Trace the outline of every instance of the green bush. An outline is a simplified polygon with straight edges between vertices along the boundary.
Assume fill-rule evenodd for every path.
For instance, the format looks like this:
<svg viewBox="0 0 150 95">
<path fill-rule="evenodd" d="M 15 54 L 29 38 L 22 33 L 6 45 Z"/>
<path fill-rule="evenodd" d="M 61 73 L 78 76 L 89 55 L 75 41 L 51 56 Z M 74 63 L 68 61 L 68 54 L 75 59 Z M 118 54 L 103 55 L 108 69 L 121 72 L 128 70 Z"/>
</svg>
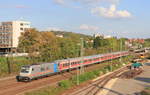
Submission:
<svg viewBox="0 0 150 95">
<path fill-rule="evenodd" d="M 59 85 L 59 86 L 66 89 L 71 87 L 73 85 L 71 81 L 69 80 L 63 80 L 57 84 Z"/>
<path fill-rule="evenodd" d="M 96 77 L 100 75 L 100 70 L 97 70 L 93 71 L 93 72 Z"/>
</svg>

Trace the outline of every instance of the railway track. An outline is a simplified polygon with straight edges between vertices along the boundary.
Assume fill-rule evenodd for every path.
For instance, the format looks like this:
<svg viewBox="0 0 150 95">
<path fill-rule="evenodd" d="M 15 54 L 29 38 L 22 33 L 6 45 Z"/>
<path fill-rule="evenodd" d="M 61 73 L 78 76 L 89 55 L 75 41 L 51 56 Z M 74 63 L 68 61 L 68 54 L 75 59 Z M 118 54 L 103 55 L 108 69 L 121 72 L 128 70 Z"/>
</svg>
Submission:
<svg viewBox="0 0 150 95">
<path fill-rule="evenodd" d="M 100 90 L 102 90 L 102 89 L 106 84 L 107 82 L 113 78 L 118 77 L 121 73 L 126 71 L 128 68 L 126 67 L 124 67 L 111 73 L 93 82 L 84 87 L 79 89 L 80 90 L 74 91 L 74 92 L 70 94 L 71 93 L 65 93 L 62 95 L 97 95 Z"/>
<path fill-rule="evenodd" d="M 58 82 L 64 79 L 68 79 L 72 77 L 74 74 L 75 76 L 77 72 L 76 70 L 72 70 L 74 71 L 67 72 L 60 74 L 59 74 L 52 76 L 40 79 L 34 81 L 34 80 L 31 82 L 17 82 L 15 78 L 12 78 L 4 80 L 0 80 L 0 95 L 16 95 L 23 94 L 25 92 L 30 91 L 36 89 L 37 89 L 48 86 L 57 85 Z M 93 70 L 97 68 L 98 70 L 98 68 L 106 66 L 105 64 L 96 64 L 85 68 L 85 71 L 89 71 Z"/>
<path fill-rule="evenodd" d="M 72 74 L 70 73 L 65 73 L 62 75 L 58 75 L 50 77 L 45 78 L 30 82 L 26 83 L 22 82 L 16 82 L 16 81 L 15 79 L 11 80 L 7 80 L 11 82 L 6 83 L 8 82 L 6 81 L 0 84 L 0 95 L 15 95 L 20 93 L 25 92 L 29 90 L 34 89 L 39 87 L 44 86 L 48 84 L 49 85 L 54 85 L 59 81 L 63 79 L 67 79 L 67 78 L 71 77 Z"/>
</svg>

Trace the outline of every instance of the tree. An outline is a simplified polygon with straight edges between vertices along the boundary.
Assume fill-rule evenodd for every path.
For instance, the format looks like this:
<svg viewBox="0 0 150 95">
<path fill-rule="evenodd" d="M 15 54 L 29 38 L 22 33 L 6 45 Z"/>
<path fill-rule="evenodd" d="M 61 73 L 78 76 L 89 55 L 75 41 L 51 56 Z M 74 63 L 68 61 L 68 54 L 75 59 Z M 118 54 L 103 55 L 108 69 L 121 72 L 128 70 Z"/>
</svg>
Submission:
<svg viewBox="0 0 150 95">
<path fill-rule="evenodd" d="M 60 54 L 60 48 L 59 48 L 57 40 L 55 35 L 51 32 L 41 32 L 40 35 L 41 33 L 39 44 L 40 42 L 40 51 L 39 51 L 41 59 L 43 60 L 41 61 L 46 61 L 47 62 L 55 60 L 59 58 Z"/>
<path fill-rule="evenodd" d="M 79 55 L 80 48 L 79 43 L 75 43 L 71 38 L 62 38 L 60 39 L 59 40 L 59 46 L 61 50 L 61 57 L 63 58 L 67 58 L 78 57 Z"/>
<path fill-rule="evenodd" d="M 109 44 L 108 40 L 104 39 L 100 37 L 96 37 L 94 40 L 93 44 L 93 48 L 97 48 L 95 49 L 102 47 L 103 47 Z"/>
<path fill-rule="evenodd" d="M 150 47 L 150 38 L 146 39 L 145 38 L 144 47 Z"/>
<path fill-rule="evenodd" d="M 19 37 L 19 42 L 18 49 L 20 52 L 24 52 L 31 53 L 39 51 L 39 45 L 40 47 L 39 40 L 39 36 L 40 38 L 39 32 L 35 29 L 27 29 L 26 31 L 22 33 L 20 39 Z"/>
</svg>

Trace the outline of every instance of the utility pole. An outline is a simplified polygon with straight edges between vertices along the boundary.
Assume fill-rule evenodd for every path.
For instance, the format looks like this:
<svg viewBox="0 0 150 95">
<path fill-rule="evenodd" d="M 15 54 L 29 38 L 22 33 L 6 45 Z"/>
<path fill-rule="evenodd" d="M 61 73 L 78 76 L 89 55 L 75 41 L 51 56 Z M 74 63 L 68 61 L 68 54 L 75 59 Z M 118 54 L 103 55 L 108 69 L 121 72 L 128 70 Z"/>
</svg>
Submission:
<svg viewBox="0 0 150 95">
<path fill-rule="evenodd" d="M 82 73 L 84 73 L 84 68 L 82 62 L 83 64 L 83 50 L 84 52 L 83 48 L 84 50 L 83 42 L 83 38 L 81 38 L 81 41 L 80 44 L 81 42 L 80 46 L 81 44 L 80 53 L 81 61 L 79 65 L 81 66 L 77 68 L 77 85 L 79 85 L 79 75 Z M 79 68 L 80 68 L 80 69 L 79 70 Z"/>
<path fill-rule="evenodd" d="M 84 48 L 83 44 L 84 46 L 83 38 L 81 38 L 81 48 L 80 52 L 81 62 L 80 74 L 84 73 L 84 65 L 83 67 L 84 63 L 83 65 L 84 61 L 83 57 L 84 53 Z"/>
<path fill-rule="evenodd" d="M 122 50 L 122 40 L 120 38 L 120 53 Z M 120 57 L 120 62 L 122 62 L 122 57 Z"/>
<path fill-rule="evenodd" d="M 113 53 L 114 43 L 113 39 L 114 40 L 113 38 L 112 40 L 112 46 L 111 53 Z M 112 62 L 113 64 L 112 58 L 111 58 L 110 71 L 112 71 Z"/>
<path fill-rule="evenodd" d="M 79 85 L 79 67 L 77 67 L 77 85 Z"/>
</svg>

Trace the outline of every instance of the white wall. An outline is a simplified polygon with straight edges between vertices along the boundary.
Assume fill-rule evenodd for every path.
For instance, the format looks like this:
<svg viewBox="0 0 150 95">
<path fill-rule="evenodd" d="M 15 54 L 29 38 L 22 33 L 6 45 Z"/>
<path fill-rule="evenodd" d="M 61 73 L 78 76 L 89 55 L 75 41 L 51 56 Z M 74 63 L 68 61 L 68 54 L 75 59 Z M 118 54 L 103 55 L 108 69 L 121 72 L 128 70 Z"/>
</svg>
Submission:
<svg viewBox="0 0 150 95">
<path fill-rule="evenodd" d="M 19 38 L 22 32 L 24 32 L 25 27 L 26 28 L 30 28 L 30 22 L 22 21 L 13 21 L 13 37 L 12 35 L 13 39 L 12 37 L 13 41 L 12 46 L 15 47 L 17 47 L 18 46 Z M 22 23 L 23 23 L 23 26 L 19 25 Z M 20 28 L 23 28 L 23 30 L 20 30 Z M 24 25 L 27 24 L 29 25 Z"/>
</svg>

